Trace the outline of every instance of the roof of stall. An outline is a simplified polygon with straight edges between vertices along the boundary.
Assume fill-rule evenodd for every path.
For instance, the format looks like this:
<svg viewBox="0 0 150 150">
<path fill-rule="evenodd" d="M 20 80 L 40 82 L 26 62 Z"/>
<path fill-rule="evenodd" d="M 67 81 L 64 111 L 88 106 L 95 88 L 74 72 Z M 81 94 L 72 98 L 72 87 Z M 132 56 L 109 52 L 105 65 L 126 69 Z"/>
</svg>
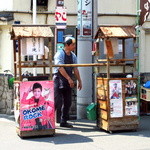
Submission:
<svg viewBox="0 0 150 150">
<path fill-rule="evenodd" d="M 54 36 L 50 27 L 51 26 L 45 25 L 13 25 L 11 33 L 11 39 L 27 38 L 32 37 L 45 37 L 43 38 L 50 37 L 54 37 Z"/>
<path fill-rule="evenodd" d="M 95 36 L 95 39 L 100 38 L 135 38 L 136 36 L 135 32 L 135 28 L 132 26 L 103 26 L 99 27 L 99 28 Z"/>
</svg>

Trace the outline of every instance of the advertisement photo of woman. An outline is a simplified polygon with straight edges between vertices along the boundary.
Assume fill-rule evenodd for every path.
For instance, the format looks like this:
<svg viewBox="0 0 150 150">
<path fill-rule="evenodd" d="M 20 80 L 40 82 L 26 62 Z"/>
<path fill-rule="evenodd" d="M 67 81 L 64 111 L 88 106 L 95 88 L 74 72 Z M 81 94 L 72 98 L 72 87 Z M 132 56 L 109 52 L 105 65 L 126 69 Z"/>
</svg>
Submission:
<svg viewBox="0 0 150 150">
<path fill-rule="evenodd" d="M 20 86 L 21 95 L 20 108 L 20 120 L 21 130 L 33 130 L 50 129 L 55 127 L 54 122 L 54 113 L 53 88 L 52 89 L 53 82 L 47 81 L 40 81 L 38 82 L 22 82 L 22 84 Z M 22 92 L 25 91 L 27 92 Z"/>
</svg>

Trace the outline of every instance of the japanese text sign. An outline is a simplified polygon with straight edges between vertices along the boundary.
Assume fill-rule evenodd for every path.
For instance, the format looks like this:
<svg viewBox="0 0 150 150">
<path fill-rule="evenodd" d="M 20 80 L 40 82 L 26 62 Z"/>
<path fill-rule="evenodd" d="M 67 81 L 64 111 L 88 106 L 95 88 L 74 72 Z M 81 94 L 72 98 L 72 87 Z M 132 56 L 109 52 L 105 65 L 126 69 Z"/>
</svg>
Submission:
<svg viewBox="0 0 150 150">
<path fill-rule="evenodd" d="M 146 21 L 149 16 L 150 12 L 150 0 L 141 0 L 140 3 L 140 7 L 141 11 L 140 16 L 140 23 L 141 25 Z"/>
<path fill-rule="evenodd" d="M 66 8 L 62 7 L 57 7 L 55 11 L 55 17 L 56 27 L 59 29 L 65 29 L 66 27 L 67 17 L 66 12 Z"/>
<path fill-rule="evenodd" d="M 92 0 L 82 0 L 84 1 L 78 0 L 78 35 L 83 36 L 92 36 Z"/>
</svg>

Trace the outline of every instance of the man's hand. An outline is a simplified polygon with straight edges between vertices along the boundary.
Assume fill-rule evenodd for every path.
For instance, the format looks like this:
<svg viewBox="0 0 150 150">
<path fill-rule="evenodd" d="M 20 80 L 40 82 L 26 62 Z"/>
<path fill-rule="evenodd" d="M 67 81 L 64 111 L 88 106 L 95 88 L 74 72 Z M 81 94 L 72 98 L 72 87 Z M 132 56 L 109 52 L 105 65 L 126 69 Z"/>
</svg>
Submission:
<svg viewBox="0 0 150 150">
<path fill-rule="evenodd" d="M 74 88 L 75 85 L 73 80 L 70 78 L 69 77 L 68 82 L 71 88 Z"/>
<path fill-rule="evenodd" d="M 79 72 L 78 68 L 74 68 L 74 72 L 76 77 L 78 81 L 78 87 L 77 85 L 79 91 L 80 90 L 82 89 L 82 83 Z"/>
<path fill-rule="evenodd" d="M 82 82 L 80 82 L 82 81 L 78 82 L 78 90 L 81 90 L 82 88 Z"/>
</svg>

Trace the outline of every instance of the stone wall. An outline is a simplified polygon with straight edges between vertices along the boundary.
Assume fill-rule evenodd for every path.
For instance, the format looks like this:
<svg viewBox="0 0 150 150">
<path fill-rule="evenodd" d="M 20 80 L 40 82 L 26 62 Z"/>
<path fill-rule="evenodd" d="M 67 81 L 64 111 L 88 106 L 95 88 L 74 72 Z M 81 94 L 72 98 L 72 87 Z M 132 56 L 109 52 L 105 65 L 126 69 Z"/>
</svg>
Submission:
<svg viewBox="0 0 150 150">
<path fill-rule="evenodd" d="M 6 114 L 10 115 L 8 114 L 13 114 L 13 89 L 10 89 L 8 83 L 8 76 L 1 75 L 0 78 L 0 113 L 2 114 Z"/>
</svg>

